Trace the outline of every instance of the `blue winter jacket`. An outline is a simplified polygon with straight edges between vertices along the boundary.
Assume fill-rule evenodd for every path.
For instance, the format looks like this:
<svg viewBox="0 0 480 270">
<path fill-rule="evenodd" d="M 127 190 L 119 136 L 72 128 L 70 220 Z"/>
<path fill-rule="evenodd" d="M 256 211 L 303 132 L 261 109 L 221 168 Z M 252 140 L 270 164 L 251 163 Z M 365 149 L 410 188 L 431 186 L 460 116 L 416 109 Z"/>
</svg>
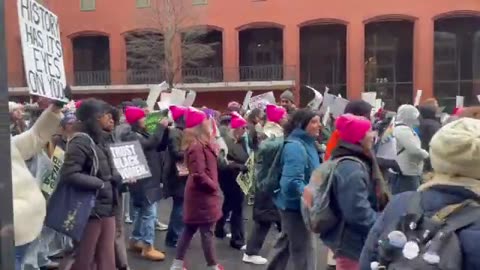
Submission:
<svg viewBox="0 0 480 270">
<path fill-rule="evenodd" d="M 378 244 L 379 237 L 384 233 L 384 229 L 392 222 L 398 222 L 401 216 L 405 214 L 407 210 L 412 197 L 415 192 L 404 192 L 394 197 L 392 201 L 388 204 L 383 213 L 378 219 L 370 232 L 362 252 L 360 260 L 360 270 L 370 270 L 370 263 L 377 260 Z M 450 204 L 455 204 L 469 198 L 474 198 L 479 199 L 478 195 L 462 187 L 446 186 L 435 186 L 422 192 L 422 206 L 427 216 L 431 216 L 439 210 Z M 476 270 L 480 269 L 480 257 L 478 252 L 480 240 L 480 216 L 478 222 L 458 232 L 458 234 L 463 254 L 463 265 L 462 270 Z"/>
<path fill-rule="evenodd" d="M 280 181 L 280 191 L 274 195 L 274 202 L 277 207 L 282 210 L 300 211 L 300 199 L 303 193 L 304 188 L 308 183 L 313 170 L 317 168 L 320 164 L 319 157 L 314 138 L 307 134 L 305 130 L 298 128 L 291 132 L 283 149 L 282 156 L 282 175 Z"/>
</svg>

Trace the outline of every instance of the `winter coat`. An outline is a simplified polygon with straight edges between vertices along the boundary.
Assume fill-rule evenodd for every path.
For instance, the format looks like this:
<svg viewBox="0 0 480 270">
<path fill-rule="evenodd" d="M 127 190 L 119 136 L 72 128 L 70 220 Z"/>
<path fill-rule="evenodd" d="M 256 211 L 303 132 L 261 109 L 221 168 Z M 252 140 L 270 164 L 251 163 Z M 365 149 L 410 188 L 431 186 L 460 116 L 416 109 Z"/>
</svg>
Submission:
<svg viewBox="0 0 480 270">
<path fill-rule="evenodd" d="M 399 109 L 396 119 L 396 124 L 394 128 L 394 134 L 396 141 L 396 149 L 397 153 L 396 160 L 401 170 L 402 174 L 410 176 L 417 176 L 422 175 L 424 160 L 430 155 L 421 146 L 421 142 L 419 136 L 414 132 L 413 127 L 419 117 L 419 113 L 417 109 L 413 107 L 407 107 L 403 109 L 405 110 Z"/>
<path fill-rule="evenodd" d="M 130 185 L 129 188 L 134 206 L 141 207 L 148 206 L 162 199 L 162 156 L 160 152 L 164 151 L 168 142 L 168 129 L 160 125 L 159 125 L 153 136 L 144 131 L 134 127 L 133 126 L 131 131 L 123 136 L 122 141 L 133 141 L 138 140 L 142 148 L 152 175 L 151 177 L 140 179 L 135 183 Z"/>
<path fill-rule="evenodd" d="M 337 148 L 332 154 L 331 158 L 335 159 L 346 156 L 352 156 L 361 160 L 363 164 L 357 161 L 349 160 L 344 160 L 340 162 L 334 171 L 332 201 L 332 206 L 339 219 L 345 223 L 340 223 L 336 228 L 321 237 L 324 243 L 332 250 L 336 251 L 336 255 L 347 257 L 353 260 L 358 260 L 369 231 L 375 222 L 377 215 L 377 201 L 374 181 L 372 179 L 372 168 L 373 162 L 371 158 L 365 154 L 362 147 L 358 145 L 340 142 Z"/>
<path fill-rule="evenodd" d="M 255 192 L 253 210 L 253 218 L 255 221 L 266 222 L 279 222 L 280 218 L 278 212 L 278 210 L 273 201 L 272 195 L 268 192 L 257 189 Z M 279 125 L 275 123 L 271 122 L 267 122 L 264 127 L 264 132 L 268 139 L 278 138 L 283 137 L 283 128 Z M 275 156 L 270 156 L 265 158 L 273 160 Z"/>
<path fill-rule="evenodd" d="M 421 143 L 421 147 L 429 153 L 429 145 L 432 138 L 439 129 L 441 128 L 441 124 L 439 120 L 436 116 L 436 111 L 435 107 L 429 106 L 421 106 L 417 109 L 419 109 L 421 116 L 419 130 Z M 433 171 L 429 160 L 427 159 L 425 163 L 425 171 Z"/>
<path fill-rule="evenodd" d="M 240 172 L 248 170 L 245 164 L 249 156 L 248 156 L 245 145 L 244 138 L 241 138 L 239 141 L 235 142 L 233 138 L 227 135 L 223 137 L 228 149 L 228 154 L 226 155 L 227 163 L 219 162 L 219 179 L 220 185 L 225 197 L 227 197 L 232 200 L 240 203 L 244 201 L 244 196 L 243 192 L 240 187 L 236 181 L 236 179 Z"/>
<path fill-rule="evenodd" d="M 304 187 L 308 184 L 312 172 L 321 164 L 316 146 L 316 138 L 312 137 L 303 129 L 297 128 L 287 137 L 287 140 L 292 141 L 285 144 L 282 153 L 282 175 L 280 181 L 280 191 L 274 195 L 274 202 L 278 209 L 296 211 L 300 211 L 300 199 L 303 193 Z"/>
<path fill-rule="evenodd" d="M 212 145 L 204 145 L 199 142 L 195 142 L 186 150 L 185 159 L 189 174 L 186 184 L 184 202 L 184 223 L 189 224 L 196 224 L 215 223 L 222 217 L 222 212 L 223 196 L 218 181 L 217 156 Z"/>
<path fill-rule="evenodd" d="M 14 230 L 15 246 L 20 246 L 31 242 L 37 238 L 41 232 L 46 214 L 46 202 L 34 176 L 30 172 L 25 161 L 30 159 L 40 152 L 55 132 L 60 122 L 62 115 L 53 113 L 51 109 L 47 109 L 35 123 L 32 128 L 22 133 L 11 138 L 11 159 L 13 202 Z"/>
<path fill-rule="evenodd" d="M 409 207 L 409 203 L 415 192 L 404 192 L 394 197 L 382 214 L 379 217 L 370 232 L 362 252 L 360 260 L 360 269 L 365 270 L 370 270 L 370 262 L 376 260 L 378 249 L 378 243 L 379 237 L 383 234 L 385 229 L 390 224 L 398 221 L 400 217 L 406 213 Z M 465 199 L 472 198 L 478 201 L 480 199 L 478 193 L 474 193 L 464 187 L 458 186 L 438 186 L 422 191 L 422 206 L 427 216 L 431 216 L 438 211 L 447 205 L 459 203 Z M 463 256 L 463 270 L 475 270 L 480 269 L 480 258 L 478 255 L 478 244 L 480 241 L 480 216 L 478 222 L 457 232 L 462 250 Z"/>
<path fill-rule="evenodd" d="M 181 150 L 181 144 L 183 133 L 182 129 L 176 128 L 172 128 L 169 132 L 167 151 L 164 152 L 163 174 L 164 190 L 164 197 L 176 197 L 183 198 L 184 196 L 185 186 L 187 178 L 186 176 L 178 177 L 178 170 L 176 164 L 184 162 L 184 151 Z"/>
<path fill-rule="evenodd" d="M 94 191 L 98 192 L 95 201 L 95 205 L 91 214 L 91 218 L 95 218 L 110 217 L 114 216 L 118 203 L 117 190 L 121 182 L 121 178 L 113 176 L 113 166 L 110 152 L 106 141 L 102 140 L 94 143 L 94 149 L 92 149 L 91 139 L 86 136 L 77 136 L 69 141 L 65 156 L 63 165 L 60 172 L 60 182 L 67 184 L 79 189 Z M 99 162 L 97 175 L 91 175 L 94 154 L 96 153 Z"/>
</svg>

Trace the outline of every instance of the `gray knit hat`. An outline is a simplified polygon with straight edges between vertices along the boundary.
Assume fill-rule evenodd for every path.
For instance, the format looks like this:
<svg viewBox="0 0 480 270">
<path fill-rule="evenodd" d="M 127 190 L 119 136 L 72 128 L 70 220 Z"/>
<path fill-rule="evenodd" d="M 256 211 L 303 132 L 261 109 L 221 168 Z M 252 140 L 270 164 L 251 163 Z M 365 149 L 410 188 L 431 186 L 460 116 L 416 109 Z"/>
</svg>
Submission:
<svg viewBox="0 0 480 270">
<path fill-rule="evenodd" d="M 292 103 L 296 102 L 294 100 L 294 95 L 292 91 L 291 93 L 291 91 L 287 89 L 288 90 L 286 90 L 282 93 L 280 97 L 281 99 L 285 99 L 291 101 Z"/>
</svg>

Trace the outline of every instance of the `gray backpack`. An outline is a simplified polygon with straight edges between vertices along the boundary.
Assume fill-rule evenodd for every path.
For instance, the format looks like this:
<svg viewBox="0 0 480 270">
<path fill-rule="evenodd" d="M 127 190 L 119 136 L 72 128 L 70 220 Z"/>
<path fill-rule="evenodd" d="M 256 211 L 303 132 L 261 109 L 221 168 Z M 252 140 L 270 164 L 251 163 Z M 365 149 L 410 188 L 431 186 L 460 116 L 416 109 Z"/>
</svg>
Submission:
<svg viewBox="0 0 480 270">
<path fill-rule="evenodd" d="M 431 216 L 425 214 L 421 204 L 422 196 L 422 192 L 417 192 L 413 195 L 406 214 L 400 217 L 399 221 L 390 225 L 380 237 L 378 244 L 377 261 L 371 263 L 372 269 L 399 270 L 458 270 L 463 269 L 463 259 L 461 245 L 456 232 L 480 220 L 480 205 L 475 201 L 469 199 L 457 204 L 448 205 Z"/>
</svg>

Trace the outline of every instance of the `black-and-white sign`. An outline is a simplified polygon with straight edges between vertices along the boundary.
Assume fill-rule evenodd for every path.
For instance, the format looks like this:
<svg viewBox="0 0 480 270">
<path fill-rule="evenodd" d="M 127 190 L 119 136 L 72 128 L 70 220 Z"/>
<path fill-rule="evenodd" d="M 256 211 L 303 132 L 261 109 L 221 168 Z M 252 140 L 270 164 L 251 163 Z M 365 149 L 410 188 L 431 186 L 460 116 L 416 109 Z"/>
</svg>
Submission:
<svg viewBox="0 0 480 270">
<path fill-rule="evenodd" d="M 34 0 L 17 0 L 18 13 L 23 55 L 25 70 L 25 74 L 30 93 L 34 95 L 47 97 L 51 99 L 62 100 L 66 100 L 63 90 L 66 85 L 66 78 L 64 65 L 62 45 L 58 19 L 56 15 Z"/>
<path fill-rule="evenodd" d="M 138 141 L 132 141 L 130 142 L 118 143 L 110 145 L 110 149 L 112 156 L 113 162 L 115 167 L 120 174 L 123 180 L 138 179 L 136 180 L 146 178 L 152 176 L 147 162 L 141 146 Z"/>
</svg>

